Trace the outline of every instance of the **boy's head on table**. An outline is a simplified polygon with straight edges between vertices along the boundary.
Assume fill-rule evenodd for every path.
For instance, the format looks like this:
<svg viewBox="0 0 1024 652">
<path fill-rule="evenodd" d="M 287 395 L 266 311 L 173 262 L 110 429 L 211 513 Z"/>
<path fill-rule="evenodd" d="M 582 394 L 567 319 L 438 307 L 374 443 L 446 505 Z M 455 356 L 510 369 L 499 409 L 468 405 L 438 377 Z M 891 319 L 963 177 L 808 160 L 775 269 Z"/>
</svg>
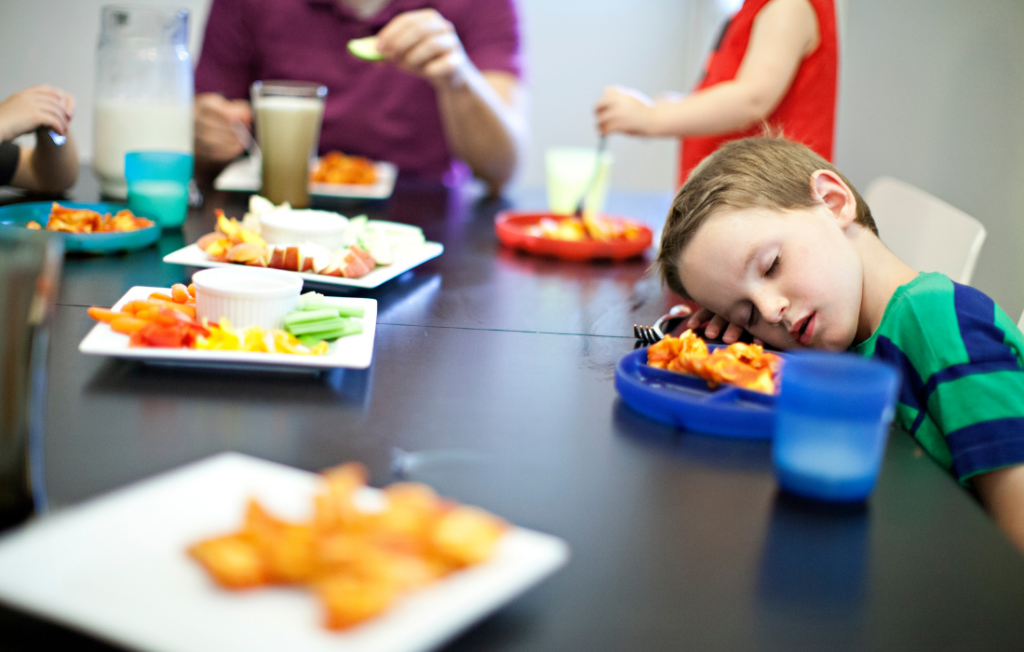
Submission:
<svg viewBox="0 0 1024 652">
<path fill-rule="evenodd" d="M 882 245 L 868 206 L 845 177 L 828 162 L 804 146 L 779 138 L 761 137 L 730 142 L 700 163 L 676 196 L 665 225 L 658 259 L 663 279 L 672 290 L 778 348 L 809 347 L 841 351 L 869 336 L 878 324 L 894 289 L 917 275 Z"/>
</svg>

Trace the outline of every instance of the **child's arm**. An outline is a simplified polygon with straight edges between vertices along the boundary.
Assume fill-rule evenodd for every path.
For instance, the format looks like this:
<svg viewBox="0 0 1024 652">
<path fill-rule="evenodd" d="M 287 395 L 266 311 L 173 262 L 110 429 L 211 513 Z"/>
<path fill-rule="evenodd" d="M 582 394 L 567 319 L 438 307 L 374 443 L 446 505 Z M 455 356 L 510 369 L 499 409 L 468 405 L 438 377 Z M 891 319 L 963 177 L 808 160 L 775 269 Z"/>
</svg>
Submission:
<svg viewBox="0 0 1024 652">
<path fill-rule="evenodd" d="M 785 96 L 803 59 L 817 47 L 820 38 L 815 11 L 807 0 L 771 0 L 755 17 L 748 47 L 735 79 L 717 84 L 681 99 L 653 102 L 636 91 L 613 87 L 606 89 L 596 108 L 599 127 L 602 133 L 620 132 L 635 135 L 664 136 L 711 135 L 740 130 L 768 117 Z"/>
<path fill-rule="evenodd" d="M 35 130 L 37 134 L 37 144 L 35 148 L 21 147 L 18 164 L 11 184 L 29 190 L 48 192 L 58 192 L 69 188 L 77 180 L 78 168 L 77 150 L 68 126 L 74 112 L 74 98 L 66 92 L 46 85 L 40 85 L 23 90 L 10 96 L 0 104 L 0 139 L 5 141 Z M 66 137 L 66 142 L 58 147 L 49 134 L 49 130 Z"/>
<path fill-rule="evenodd" d="M 999 526 L 1017 547 L 1024 553 L 1024 463 L 976 475 L 971 480 L 983 502 Z"/>
<path fill-rule="evenodd" d="M 37 132 L 37 143 L 35 147 L 22 147 L 18 165 L 12 180 L 13 186 L 33 191 L 52 193 L 61 192 L 73 186 L 78 176 L 79 165 L 76 144 L 70 132 L 66 132 L 66 140 L 63 145 L 56 145 L 45 128 L 39 128 Z"/>
</svg>

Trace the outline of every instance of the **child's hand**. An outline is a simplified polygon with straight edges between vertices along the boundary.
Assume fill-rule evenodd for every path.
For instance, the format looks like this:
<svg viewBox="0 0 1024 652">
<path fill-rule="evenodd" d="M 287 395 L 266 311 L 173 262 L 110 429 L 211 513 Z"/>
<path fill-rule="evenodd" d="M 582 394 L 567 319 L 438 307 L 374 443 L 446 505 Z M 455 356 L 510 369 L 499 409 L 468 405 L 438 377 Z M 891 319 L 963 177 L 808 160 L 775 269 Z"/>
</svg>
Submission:
<svg viewBox="0 0 1024 652">
<path fill-rule="evenodd" d="M 606 134 L 619 132 L 634 135 L 650 135 L 655 104 L 651 99 L 638 91 L 626 88 L 613 86 L 605 89 L 595 109 L 599 130 L 602 134 Z"/>
<path fill-rule="evenodd" d="M 73 117 L 75 105 L 74 98 L 64 91 L 47 85 L 38 85 L 15 93 L 0 103 L 0 140 L 7 141 L 41 127 L 49 128 L 61 135 L 67 135 L 69 123 Z"/>
<path fill-rule="evenodd" d="M 739 340 L 745 330 L 741 325 L 730 323 L 724 318 L 702 307 L 687 319 L 684 323 L 685 329 L 696 329 L 706 322 L 708 322 L 704 330 L 704 336 L 708 339 L 716 339 L 720 333 L 723 343 L 730 344 Z M 764 344 L 757 337 L 752 340 L 757 344 Z"/>
<path fill-rule="evenodd" d="M 378 48 L 389 62 L 410 73 L 427 79 L 437 88 L 456 88 L 464 84 L 466 67 L 471 65 L 453 25 L 434 9 L 422 9 L 401 13 L 390 21 L 378 34 Z"/>
</svg>

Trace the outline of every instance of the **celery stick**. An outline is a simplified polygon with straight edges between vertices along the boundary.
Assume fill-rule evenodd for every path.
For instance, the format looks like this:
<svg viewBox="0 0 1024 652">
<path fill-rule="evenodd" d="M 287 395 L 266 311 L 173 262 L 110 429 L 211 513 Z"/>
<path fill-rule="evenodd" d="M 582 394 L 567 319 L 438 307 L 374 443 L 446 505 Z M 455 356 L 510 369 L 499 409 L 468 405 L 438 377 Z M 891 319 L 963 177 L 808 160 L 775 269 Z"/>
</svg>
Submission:
<svg viewBox="0 0 1024 652">
<path fill-rule="evenodd" d="M 332 340 L 351 335 L 354 335 L 362 332 L 362 325 L 354 322 L 349 322 L 341 327 L 330 330 L 317 331 L 304 334 L 300 341 L 307 338 L 310 339 L 316 338 L 318 340 Z"/>
<path fill-rule="evenodd" d="M 333 309 L 324 309 L 326 310 L 295 311 L 285 316 L 284 323 L 286 327 L 296 324 L 317 321 L 339 317 L 338 312 Z"/>
<path fill-rule="evenodd" d="M 348 323 L 348 319 L 336 317 L 334 318 L 312 322 L 296 324 L 287 327 L 288 331 L 297 336 L 323 331 L 333 330 L 341 327 Z"/>
<path fill-rule="evenodd" d="M 359 307 L 343 306 L 321 302 L 307 302 L 300 307 L 304 311 L 312 311 L 331 310 L 340 316 L 345 317 L 358 317 L 360 318 L 364 316 L 364 309 Z"/>
<path fill-rule="evenodd" d="M 300 343 L 304 346 L 308 348 L 312 348 L 319 344 L 324 339 L 316 335 L 307 335 L 300 338 L 298 338 Z"/>
</svg>

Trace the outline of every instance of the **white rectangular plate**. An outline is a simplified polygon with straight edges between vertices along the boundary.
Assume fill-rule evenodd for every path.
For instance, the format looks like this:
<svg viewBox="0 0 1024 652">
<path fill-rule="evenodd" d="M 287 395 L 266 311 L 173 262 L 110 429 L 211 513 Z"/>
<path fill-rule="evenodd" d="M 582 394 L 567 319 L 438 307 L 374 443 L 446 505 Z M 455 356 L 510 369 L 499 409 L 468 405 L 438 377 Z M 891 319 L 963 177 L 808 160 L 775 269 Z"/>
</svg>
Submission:
<svg viewBox="0 0 1024 652">
<path fill-rule="evenodd" d="M 419 245 L 404 245 L 395 248 L 393 264 L 386 266 L 379 266 L 362 277 L 356 278 L 348 278 L 329 276 L 307 272 L 286 272 L 298 275 L 310 282 L 327 285 L 372 289 L 427 261 L 440 255 L 445 250 L 442 244 L 429 241 Z M 162 260 L 166 263 L 205 268 L 235 266 L 236 264 L 210 260 L 206 253 L 193 244 L 166 255 Z"/>
<path fill-rule="evenodd" d="M 548 576 L 568 560 L 568 547 L 560 538 L 516 527 L 505 535 L 493 560 L 450 576 L 406 598 L 382 616 L 345 632 L 332 632 L 322 628 L 320 606 L 312 595 L 303 590 L 272 588 L 235 593 L 219 589 L 184 551 L 193 542 L 238 528 L 248 496 L 254 496 L 274 512 L 288 519 L 308 518 L 316 475 L 236 453 L 224 453 L 146 480 L 37 521 L 0 538 L 0 599 L 12 605 L 90 632 L 118 644 L 154 652 L 280 652 L 286 650 L 368 652 L 419 652 L 433 649 Z"/>
<path fill-rule="evenodd" d="M 326 297 L 325 302 L 342 306 L 360 307 L 364 309 L 363 333 L 340 338 L 332 343 L 326 356 L 303 356 L 299 355 L 187 349 L 173 349 L 129 346 L 129 336 L 112 331 L 108 324 L 97 323 L 80 344 L 79 351 L 86 354 L 135 359 L 151 363 L 220 368 L 257 368 L 269 371 L 288 371 L 339 368 L 363 369 L 369 367 L 372 357 L 378 304 L 375 299 Z M 118 311 L 127 301 L 147 299 L 152 292 L 170 293 L 167 288 L 137 286 L 130 289 L 112 308 Z"/>
<path fill-rule="evenodd" d="M 389 162 L 374 162 L 377 181 L 373 184 L 342 184 L 310 183 L 308 187 L 309 193 L 313 196 L 360 199 L 386 199 L 392 194 L 398 171 L 396 166 Z M 261 160 L 257 157 L 248 157 L 237 160 L 226 167 L 214 181 L 214 189 L 224 191 L 258 192 L 261 188 Z"/>
</svg>

